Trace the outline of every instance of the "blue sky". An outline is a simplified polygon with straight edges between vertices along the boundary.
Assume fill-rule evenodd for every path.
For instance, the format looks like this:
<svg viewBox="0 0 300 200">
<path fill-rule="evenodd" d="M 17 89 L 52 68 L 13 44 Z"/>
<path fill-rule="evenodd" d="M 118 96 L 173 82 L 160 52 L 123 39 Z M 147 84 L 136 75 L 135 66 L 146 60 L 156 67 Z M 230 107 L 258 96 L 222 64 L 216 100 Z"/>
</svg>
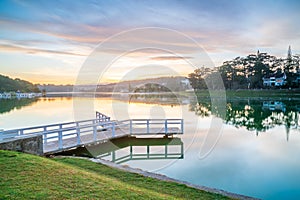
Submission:
<svg viewBox="0 0 300 200">
<path fill-rule="evenodd" d="M 232 59 L 238 56 L 245 56 L 250 53 L 254 53 L 258 50 L 282 57 L 286 56 L 288 45 L 292 46 L 293 53 L 300 54 L 300 1 L 291 1 L 277 0 L 269 1 L 243 0 L 235 1 L 215 0 L 209 1 L 193 0 L 178 1 L 174 0 L 160 1 L 141 1 L 135 0 L 117 1 L 113 0 L 93 1 L 42 1 L 0 0 L 0 73 L 14 77 L 19 77 L 37 83 L 74 83 L 78 72 L 83 63 L 96 46 L 101 42 L 118 33 L 135 28 L 150 27 L 160 27 L 179 31 L 192 38 L 204 48 L 216 66 L 220 65 L 224 61 Z M 177 47 L 183 56 L 193 58 L 194 52 L 187 52 L 184 43 Z M 150 56 L 165 56 L 164 65 L 171 64 L 175 61 L 168 56 L 160 54 L 154 54 Z M 129 62 L 120 61 L 114 72 L 118 72 L 118 68 L 128 68 Z M 131 56 L 130 62 L 134 62 L 133 57 L 137 59 L 137 63 L 145 60 L 138 61 L 138 56 Z M 190 71 L 179 71 L 184 75 Z M 114 70 L 110 70 L 112 78 Z"/>
</svg>

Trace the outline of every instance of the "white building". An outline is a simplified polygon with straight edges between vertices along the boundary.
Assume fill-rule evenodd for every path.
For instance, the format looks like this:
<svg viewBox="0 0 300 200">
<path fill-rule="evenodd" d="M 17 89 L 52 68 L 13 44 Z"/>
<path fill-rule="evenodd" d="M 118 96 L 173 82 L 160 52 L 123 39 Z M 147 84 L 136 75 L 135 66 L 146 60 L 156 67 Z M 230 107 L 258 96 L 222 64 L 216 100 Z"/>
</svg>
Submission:
<svg viewBox="0 0 300 200">
<path fill-rule="evenodd" d="M 274 75 L 274 74 L 272 75 L 263 77 L 263 85 L 266 87 L 278 87 L 286 85 L 287 81 L 286 83 L 286 78 L 287 78 L 285 73 L 281 73 L 283 74 Z"/>
<path fill-rule="evenodd" d="M 190 85 L 190 83 L 189 79 L 186 78 L 186 79 L 181 80 L 181 84 L 188 86 Z"/>
</svg>

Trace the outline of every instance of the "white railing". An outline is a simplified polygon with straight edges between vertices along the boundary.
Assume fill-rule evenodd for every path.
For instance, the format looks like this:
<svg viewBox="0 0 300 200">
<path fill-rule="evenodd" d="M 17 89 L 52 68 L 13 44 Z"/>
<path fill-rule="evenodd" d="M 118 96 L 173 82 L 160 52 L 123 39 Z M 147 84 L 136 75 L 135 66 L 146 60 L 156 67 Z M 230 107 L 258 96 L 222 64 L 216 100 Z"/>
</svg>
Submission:
<svg viewBox="0 0 300 200">
<path fill-rule="evenodd" d="M 98 134 L 102 131 L 104 131 L 110 135 L 106 137 L 113 138 L 117 135 L 115 134 L 116 126 L 116 122 L 110 121 L 112 122 L 100 122 L 92 124 L 78 126 L 58 129 L 42 132 L 43 135 L 44 147 L 50 143 L 50 148 L 49 150 L 53 151 L 68 148 L 77 146 L 98 141 Z M 51 143 L 58 143 L 58 145 L 51 146 Z M 101 139 L 105 139 L 105 136 L 104 138 Z"/>
<path fill-rule="evenodd" d="M 151 134 L 159 133 L 162 134 L 175 134 L 173 133 L 179 134 L 183 134 L 184 125 L 183 120 L 184 119 L 131 119 L 129 120 L 119 121 L 118 123 L 120 127 L 125 126 L 129 126 L 129 132 L 131 135 L 134 134 L 146 134 L 144 135 Z"/>
<path fill-rule="evenodd" d="M 97 111 L 96 112 L 96 119 L 100 119 L 98 120 L 102 122 L 106 122 L 110 121 L 110 117 L 104 114 Z"/>
<path fill-rule="evenodd" d="M 100 121 L 98 117 L 97 119 L 84 120 L 80 121 L 49 125 L 18 129 L 4 131 L 0 132 L 0 143 L 12 139 L 20 138 L 36 135 L 43 135 L 44 150 L 48 144 L 51 151 L 54 151 L 77 146 L 98 141 L 101 140 L 114 138 L 117 136 L 117 130 L 121 130 L 118 134 L 138 135 L 163 134 L 167 135 L 170 134 L 183 134 L 183 119 L 133 119 L 121 121 Z M 98 137 L 102 134 L 106 133 L 105 137 Z"/>
<path fill-rule="evenodd" d="M 118 156 L 118 150 L 114 150 L 109 154 L 104 154 L 96 158 L 111 156 L 111 161 L 116 163 L 119 164 L 129 161 L 134 160 L 148 160 L 169 159 L 183 159 L 184 155 L 184 149 L 182 141 L 180 144 L 175 143 L 175 144 L 170 143 L 165 145 L 130 145 L 129 148 L 129 153 L 124 155 L 124 152 L 122 152 L 121 156 Z M 132 148 L 137 146 L 144 146 L 147 148 L 143 148 L 147 151 L 145 153 L 139 152 L 134 152 Z M 167 148 L 170 146 L 176 146 L 181 148 L 176 148 L 177 150 L 176 152 L 172 151 L 172 152 Z M 157 151 L 157 149 L 155 149 L 154 153 L 152 150 L 151 152 L 151 147 L 159 147 L 159 148 L 164 151 Z"/>
<path fill-rule="evenodd" d="M 98 119 L 92 119 L 88 120 L 85 120 L 73 122 L 69 122 L 56 124 L 46 125 L 41 126 L 37 126 L 26 128 L 16 129 L 8 130 L 0 132 L 0 140 L 3 139 L 10 139 L 10 138 L 26 136 L 32 135 L 41 134 L 48 131 L 61 129 L 65 128 L 69 128 L 76 127 L 89 124 L 94 124 L 98 123 Z"/>
</svg>

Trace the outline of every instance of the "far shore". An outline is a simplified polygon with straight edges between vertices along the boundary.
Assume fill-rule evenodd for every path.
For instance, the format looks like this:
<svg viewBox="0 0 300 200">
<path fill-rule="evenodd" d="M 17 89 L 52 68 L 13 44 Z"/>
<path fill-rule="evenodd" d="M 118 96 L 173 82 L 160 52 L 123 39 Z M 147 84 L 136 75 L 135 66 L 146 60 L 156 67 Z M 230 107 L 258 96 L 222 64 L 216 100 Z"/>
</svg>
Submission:
<svg viewBox="0 0 300 200">
<path fill-rule="evenodd" d="M 198 97 L 216 97 L 226 95 L 226 98 L 232 98 L 236 97 L 241 98 L 241 97 L 254 98 L 300 98 L 300 89 L 243 89 L 239 89 L 237 90 L 206 90 L 186 91 L 162 92 L 144 93 L 122 92 L 94 92 L 90 91 L 80 92 L 50 92 L 46 94 L 46 97 L 108 97 L 128 95 L 168 95 L 173 94 L 177 96 L 177 97 L 182 96 L 189 96 L 194 94 Z"/>
</svg>

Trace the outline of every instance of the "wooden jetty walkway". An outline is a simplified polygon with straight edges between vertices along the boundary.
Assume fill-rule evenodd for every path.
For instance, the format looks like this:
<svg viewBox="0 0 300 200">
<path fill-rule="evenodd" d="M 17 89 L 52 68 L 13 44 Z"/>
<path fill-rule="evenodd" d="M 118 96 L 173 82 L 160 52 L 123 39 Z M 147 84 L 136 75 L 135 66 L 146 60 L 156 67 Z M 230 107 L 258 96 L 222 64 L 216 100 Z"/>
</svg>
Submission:
<svg viewBox="0 0 300 200">
<path fill-rule="evenodd" d="M 97 143 L 104 142 L 114 138 L 129 136 L 149 136 L 160 135 L 167 136 L 177 134 L 183 134 L 183 119 L 132 119 L 120 121 L 113 121 L 110 117 L 96 111 L 96 118 L 94 119 L 72 122 L 56 124 L 26 128 L 10 130 L 0 132 L 0 143 L 29 137 L 32 136 L 42 135 L 43 139 L 43 153 L 46 154 L 58 152 L 72 148 Z"/>
</svg>

